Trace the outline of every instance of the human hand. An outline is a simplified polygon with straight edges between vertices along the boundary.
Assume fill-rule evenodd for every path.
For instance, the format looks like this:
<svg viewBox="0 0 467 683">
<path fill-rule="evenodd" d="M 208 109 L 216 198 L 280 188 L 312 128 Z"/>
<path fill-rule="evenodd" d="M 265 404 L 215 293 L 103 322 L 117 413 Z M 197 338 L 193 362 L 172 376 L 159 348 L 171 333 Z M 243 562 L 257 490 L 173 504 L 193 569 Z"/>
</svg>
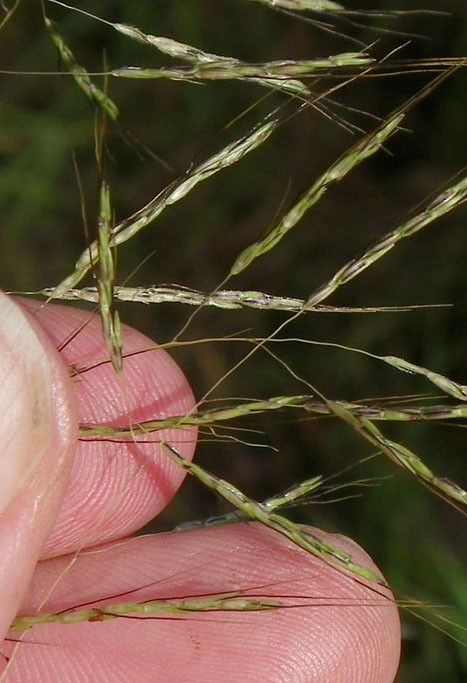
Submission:
<svg viewBox="0 0 467 683">
<path fill-rule="evenodd" d="M 10 657 L 4 681 L 190 681 L 198 682 L 298 681 L 383 683 L 393 681 L 399 660 L 400 629 L 397 611 L 387 591 L 372 592 L 366 583 L 332 567 L 257 524 L 245 523 L 167 534 L 129 538 L 132 533 L 161 510 L 179 487 L 184 475 L 151 440 L 151 435 L 122 443 L 77 441 L 77 422 L 121 424 L 188 412 L 194 401 L 191 390 L 176 364 L 160 349 L 126 357 L 122 381 L 107 362 L 72 379 L 66 367 L 107 356 L 97 315 L 81 329 L 91 316 L 85 311 L 53 305 L 43 308 L 35 301 L 17 301 L 0 295 L 1 400 L 1 428 L 3 435 L 3 474 L 0 483 L 0 547 L 1 627 L 4 635 L 16 613 L 57 612 L 80 606 L 217 594 L 240 590 L 251 596 L 266 596 L 292 606 L 261 612 L 208 612 L 143 619 L 129 615 L 102 622 L 39 625 L 22 634 L 9 634 L 22 642 L 4 641 L 1 653 Z M 160 432 L 186 458 L 192 457 L 196 435 L 194 428 Z M 314 531 L 350 553 L 354 561 L 375 569 L 367 555 L 349 540 Z M 146 349 L 153 344 L 137 331 L 124 329 L 125 352 Z M 63 343 L 75 330 L 80 330 L 68 344 Z"/>
</svg>

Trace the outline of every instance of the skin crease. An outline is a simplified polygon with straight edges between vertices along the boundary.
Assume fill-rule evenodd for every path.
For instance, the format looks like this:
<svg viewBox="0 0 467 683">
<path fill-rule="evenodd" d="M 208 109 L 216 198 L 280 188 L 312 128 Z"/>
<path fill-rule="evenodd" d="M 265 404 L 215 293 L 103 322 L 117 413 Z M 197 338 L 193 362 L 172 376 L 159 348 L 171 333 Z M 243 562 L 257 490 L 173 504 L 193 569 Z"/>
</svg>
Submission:
<svg viewBox="0 0 467 683">
<path fill-rule="evenodd" d="M 57 517 L 57 503 L 42 499 L 49 537 L 33 576 L 16 594 L 16 612 L 30 614 L 38 610 L 57 612 L 82 605 L 183 597 L 241 590 L 248 594 L 281 600 L 291 608 L 264 612 L 219 612 L 143 620 L 120 618 L 107 622 L 37 626 L 23 634 L 20 645 L 6 640 L 0 648 L 4 656 L 14 655 L 0 678 L 10 683 L 74 681 L 152 681 L 237 682 L 262 681 L 271 682 L 388 683 L 394 680 L 399 660 L 401 624 L 389 590 L 365 584 L 311 556 L 281 536 L 257 524 L 243 523 L 185 532 L 128 538 L 131 533 L 165 506 L 179 486 L 184 475 L 152 444 L 77 443 L 73 410 L 77 409 L 80 422 L 128 423 L 129 413 L 134 421 L 189 411 L 195 399 L 178 366 L 159 350 L 139 354 L 125 360 L 123 381 L 117 379 L 108 363 L 83 374 L 78 384 L 67 376 L 65 365 L 105 357 L 99 318 L 95 317 L 59 354 L 51 346 L 57 346 L 91 314 L 55 304 L 40 309 L 38 302 L 20 302 L 38 329 L 42 328 L 40 340 L 62 382 L 59 387 L 70 425 L 66 431 L 53 405 L 53 427 L 58 434 L 45 458 L 59 458 L 76 451 L 72 471 L 66 465 L 55 477 L 56 498 L 62 503 Z M 13 544 L 4 544 L 0 557 L 12 556 L 1 576 L 2 595 L 26 558 Z M 28 482 L 4 512 L 1 521 L 18 518 L 27 526 Z M 375 568 L 370 558 L 351 541 L 314 530 L 316 534 L 347 550 L 356 562 Z M 188 429 L 164 436 L 187 458 L 193 455 L 196 432 Z M 154 344 L 135 331 L 125 330 L 125 349 L 146 348 Z M 31 568 L 41 553 L 37 543 L 27 557 Z M 35 476 L 37 490 L 47 482 Z M 11 617 L 11 604 L 5 622 Z M 16 640 L 21 634 L 8 634 Z"/>
</svg>

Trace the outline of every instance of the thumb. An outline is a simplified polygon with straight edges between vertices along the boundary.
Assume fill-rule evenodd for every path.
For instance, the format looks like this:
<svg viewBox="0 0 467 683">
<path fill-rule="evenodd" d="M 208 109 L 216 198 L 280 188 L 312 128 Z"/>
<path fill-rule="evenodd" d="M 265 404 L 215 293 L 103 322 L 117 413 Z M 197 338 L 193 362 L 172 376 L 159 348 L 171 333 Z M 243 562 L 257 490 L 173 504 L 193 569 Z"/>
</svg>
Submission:
<svg viewBox="0 0 467 683">
<path fill-rule="evenodd" d="M 77 415 L 72 384 L 62 360 L 53 345 L 31 317 L 10 298 L 0 292 L 0 581 L 0 640 L 7 630 L 29 583 L 42 547 L 51 529 L 64 493 L 71 459 L 75 449 L 77 429 Z"/>
</svg>

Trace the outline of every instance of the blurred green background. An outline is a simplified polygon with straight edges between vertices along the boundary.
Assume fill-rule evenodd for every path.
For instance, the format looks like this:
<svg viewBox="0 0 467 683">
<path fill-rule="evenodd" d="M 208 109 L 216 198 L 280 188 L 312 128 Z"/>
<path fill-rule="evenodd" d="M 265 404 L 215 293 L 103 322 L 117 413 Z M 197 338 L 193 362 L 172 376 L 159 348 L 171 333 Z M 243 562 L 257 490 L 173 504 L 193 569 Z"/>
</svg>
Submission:
<svg viewBox="0 0 467 683">
<path fill-rule="evenodd" d="M 3 290 L 35 290 L 55 284 L 70 271 L 85 242 L 72 153 L 79 167 L 92 226 L 96 210 L 96 175 L 93 109 L 69 77 L 1 75 L 0 128 L 0 269 Z M 464 167 L 467 157 L 467 72 L 461 69 L 409 115 L 409 131 L 391 139 L 387 150 L 362 165 L 328 193 L 286 240 L 227 286 L 304 298 L 369 243 L 402 221 L 409 211 Z M 271 140 L 237 165 L 206 182 L 118 252 L 118 282 L 123 282 L 150 252 L 154 252 L 131 279 L 130 285 L 176 283 L 210 292 L 221 282 L 240 250 L 265 233 L 283 203 L 287 205 L 354 141 L 349 132 L 310 108 L 283 125 Z M 465 210 L 460 209 L 400 246 L 326 303 L 351 306 L 451 303 L 453 307 L 389 314 L 308 314 L 288 328 L 287 335 L 341 343 L 377 353 L 397 355 L 466 382 L 467 242 L 465 238 Z M 466 625 L 467 582 L 464 570 L 466 539 L 462 517 L 380 456 L 341 476 L 340 482 L 375 476 L 375 486 L 353 490 L 359 497 L 327 505 L 315 503 L 289 512 L 297 520 L 353 536 L 373 556 L 392 585 L 406 595 L 454 606 L 448 615 Z M 195 161 L 206 158 L 284 100 L 279 94 L 270 95 L 229 130 L 224 126 L 269 92 L 257 85 L 229 81 L 200 86 L 187 83 L 111 80 L 108 91 L 119 107 L 127 140 L 134 139 L 152 151 L 164 164 L 125 141 L 117 129 L 109 125 L 106 168 L 118 220 L 133 213 Z M 209 51 L 253 62 L 285 58 L 310 58 L 359 49 L 355 44 L 301 19 L 241 0 L 187 0 L 128 3 L 107 1 L 79 3 L 81 7 L 110 20 L 132 24 L 155 35 L 166 35 Z M 331 420 L 310 420 L 285 412 L 242 422 L 242 426 L 263 430 L 263 435 L 246 434 L 244 438 L 276 447 L 277 451 L 231 443 L 202 443 L 198 451 L 199 462 L 259 500 L 315 473 L 330 476 L 369 454 L 372 449 L 346 426 Z M 275 349 L 292 368 L 331 398 L 351 400 L 433 392 L 432 385 L 355 354 L 290 343 Z M 428 0 L 421 7 L 451 13 L 447 16 L 412 14 L 389 20 L 351 16 L 360 27 L 335 19 L 335 29 L 374 47 L 374 54 L 381 57 L 406 42 L 405 33 L 420 33 L 397 55 L 402 59 L 467 55 L 467 6 L 463 0 Z M 48 12 L 80 62 L 91 71 L 101 71 L 104 60 L 111 66 L 158 66 L 171 61 L 94 20 L 49 4 Z M 404 614 L 404 642 L 398 682 L 467 681 L 466 650 L 428 625 Z M 54 71 L 62 67 L 43 25 L 39 3 L 23 2 L 0 34 L 0 68 L 23 71 Z M 383 432 L 419 453 L 436 472 L 466 486 L 464 426 L 443 424 L 383 425 Z M 384 116 L 428 81 L 429 73 L 357 80 L 334 96 L 341 104 Z M 258 353 L 218 389 L 213 397 L 262 397 L 307 391 L 266 354 Z M 250 349 L 240 343 L 197 346 L 174 354 L 200 397 Z M 248 329 L 253 337 L 269 334 L 286 316 L 277 312 L 202 310 L 185 335 L 190 339 L 227 335 Z M 191 311 L 183 306 L 118 304 L 121 318 L 162 342 L 172 339 Z M 152 529 L 168 529 L 178 522 L 224 512 L 224 505 L 195 482 L 189 481 Z M 358 2 L 358 9 L 379 10 L 407 9 L 393 0 Z M 340 115 L 370 131 L 373 121 L 347 109 L 336 109 Z"/>
</svg>

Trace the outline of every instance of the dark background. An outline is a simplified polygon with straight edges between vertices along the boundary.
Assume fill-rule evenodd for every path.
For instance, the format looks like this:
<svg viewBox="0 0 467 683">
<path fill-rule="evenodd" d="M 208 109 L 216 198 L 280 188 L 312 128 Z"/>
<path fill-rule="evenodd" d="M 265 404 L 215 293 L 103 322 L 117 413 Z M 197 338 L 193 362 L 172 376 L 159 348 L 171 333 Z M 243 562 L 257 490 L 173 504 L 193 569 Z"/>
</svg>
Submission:
<svg viewBox="0 0 467 683">
<path fill-rule="evenodd" d="M 72 159 L 74 152 L 80 170 L 91 226 L 95 215 L 94 110 L 69 77 L 1 76 L 0 127 L 0 270 L 3 289 L 27 291 L 54 285 L 68 273 L 86 243 Z M 324 197 L 281 244 L 227 286 L 304 298 L 369 243 L 403 221 L 409 211 L 461 170 L 467 160 L 467 72 L 460 70 L 407 116 L 409 131 L 390 139 L 388 151 L 364 163 Z M 211 292 L 223 279 L 240 250 L 265 233 L 284 201 L 286 207 L 355 140 L 346 130 L 311 109 L 285 123 L 268 142 L 237 165 L 203 184 L 118 251 L 118 281 L 122 283 L 151 251 L 155 252 L 130 281 L 130 285 L 175 283 Z M 465 355 L 467 271 L 466 214 L 461 208 L 407 241 L 325 303 L 353 306 L 452 303 L 453 307 L 389 314 L 308 314 L 289 327 L 286 335 L 335 342 L 381 354 L 394 354 L 464 382 L 467 378 Z M 373 487 L 349 490 L 359 497 L 326 505 L 317 503 L 289 512 L 294 519 L 351 535 L 372 554 L 393 586 L 403 594 L 455 607 L 447 614 L 461 624 L 467 611 L 464 528 L 460 516 L 381 456 L 341 476 L 340 482 L 376 477 Z M 130 215 L 185 169 L 225 145 L 285 99 L 274 93 L 227 131 L 224 126 L 269 92 L 257 85 L 232 81 L 202 85 L 168 82 L 110 80 L 110 93 L 120 108 L 122 126 L 169 165 L 172 170 L 126 144 L 116 129 L 109 125 L 106 166 L 117 219 Z M 149 33 L 168 36 L 213 52 L 252 61 L 318 57 L 360 48 L 348 40 L 317 30 L 313 23 L 242 0 L 179 0 L 163 2 L 84 2 L 79 5 L 107 19 L 132 24 Z M 331 476 L 372 452 L 370 446 L 343 424 L 286 412 L 243 421 L 241 426 L 263 430 L 263 434 L 231 432 L 236 437 L 274 446 L 278 451 L 232 443 L 202 443 L 198 451 L 199 462 L 259 500 L 316 473 Z M 411 377 L 365 357 L 340 351 L 290 343 L 274 348 L 293 369 L 331 398 L 348 400 L 436 392 L 423 378 Z M 463 1 L 424 0 L 422 8 L 449 11 L 450 16 L 412 15 L 390 20 L 353 17 L 366 27 L 351 27 L 336 18 L 334 28 L 367 44 L 377 41 L 372 53 L 381 57 L 407 40 L 403 33 L 422 33 L 397 55 L 404 59 L 467 55 L 467 7 Z M 50 5 L 48 11 L 80 62 L 91 71 L 101 71 L 104 55 L 109 66 L 169 64 L 170 60 L 91 19 Z M 467 662 L 463 648 L 431 627 L 404 614 L 404 653 L 398 682 L 467 680 Z M 25 1 L 0 34 L 0 65 L 2 69 L 52 71 L 62 67 L 43 27 L 39 4 Z M 420 454 L 435 471 L 465 485 L 465 433 L 461 426 L 379 424 L 385 433 Z M 334 96 L 339 102 L 383 117 L 429 81 L 429 73 L 357 80 Z M 308 392 L 268 355 L 259 352 L 216 391 L 212 398 L 257 397 Z M 200 398 L 250 347 L 224 343 L 200 345 L 174 354 Z M 228 335 L 247 329 L 252 336 L 268 335 L 286 316 L 278 312 L 202 310 L 190 326 L 186 339 Z M 162 342 L 170 340 L 192 312 L 184 306 L 118 304 L 121 318 Z M 224 512 L 224 505 L 195 482 L 189 481 L 152 529 L 168 529 L 178 522 Z M 393 0 L 358 2 L 358 9 L 404 9 Z M 372 120 L 340 108 L 339 114 L 370 131 Z M 372 25 L 398 34 L 371 30 Z"/>
</svg>

